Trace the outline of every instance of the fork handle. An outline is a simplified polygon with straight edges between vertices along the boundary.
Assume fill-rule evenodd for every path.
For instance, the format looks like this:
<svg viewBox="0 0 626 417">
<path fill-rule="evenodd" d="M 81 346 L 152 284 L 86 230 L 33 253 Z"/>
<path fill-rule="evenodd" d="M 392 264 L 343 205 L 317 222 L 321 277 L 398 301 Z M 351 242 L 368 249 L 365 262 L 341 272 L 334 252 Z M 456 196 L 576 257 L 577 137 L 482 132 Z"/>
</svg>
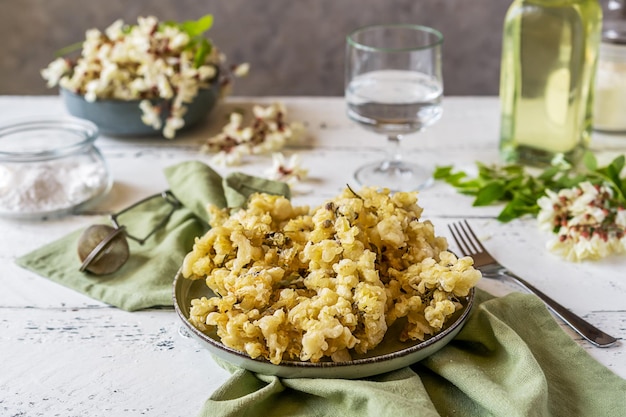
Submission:
<svg viewBox="0 0 626 417">
<path fill-rule="evenodd" d="M 597 347 L 605 348 L 613 345 L 619 340 L 605 333 L 569 310 L 542 292 L 526 281 L 507 270 L 499 270 L 498 274 L 511 278 L 519 285 L 540 298 L 546 305 L 552 311 L 581 336 Z"/>
</svg>

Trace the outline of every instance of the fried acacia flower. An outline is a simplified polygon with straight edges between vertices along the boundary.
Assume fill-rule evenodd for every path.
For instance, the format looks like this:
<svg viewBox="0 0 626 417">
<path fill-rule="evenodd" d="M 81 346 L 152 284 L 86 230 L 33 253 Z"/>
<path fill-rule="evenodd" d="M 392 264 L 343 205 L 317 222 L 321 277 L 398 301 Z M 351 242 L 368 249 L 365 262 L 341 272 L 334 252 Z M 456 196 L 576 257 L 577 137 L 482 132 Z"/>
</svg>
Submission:
<svg viewBox="0 0 626 417">
<path fill-rule="evenodd" d="M 246 353 L 253 358 L 262 357 L 276 364 L 284 360 L 318 361 L 328 358 L 334 361 L 349 361 L 353 353 L 363 354 L 379 345 L 390 326 L 397 322 L 402 329 L 400 340 L 422 340 L 440 331 L 449 317 L 461 308 L 460 299 L 468 294 L 481 275 L 469 257 L 458 259 L 448 251 L 445 238 L 436 236 L 431 222 L 420 220 L 422 209 L 417 203 L 417 193 L 391 193 L 386 189 L 364 188 L 357 194 L 347 187 L 341 194 L 313 210 L 294 206 L 284 197 L 257 193 L 251 197 L 246 208 L 231 214 L 210 205 L 211 228 L 204 236 L 197 238 L 192 251 L 184 258 L 182 276 L 191 279 L 203 279 L 216 296 L 191 300 L 190 320 L 200 331 L 215 328 L 224 345 Z"/>
</svg>

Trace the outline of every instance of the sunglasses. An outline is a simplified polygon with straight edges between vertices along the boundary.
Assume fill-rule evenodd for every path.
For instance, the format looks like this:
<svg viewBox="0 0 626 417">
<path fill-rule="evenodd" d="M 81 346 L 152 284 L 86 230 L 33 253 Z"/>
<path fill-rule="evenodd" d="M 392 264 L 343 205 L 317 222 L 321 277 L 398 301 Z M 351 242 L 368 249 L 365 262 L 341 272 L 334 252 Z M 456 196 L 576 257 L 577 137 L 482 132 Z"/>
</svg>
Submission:
<svg viewBox="0 0 626 417">
<path fill-rule="evenodd" d="M 174 212 L 183 205 L 168 189 L 158 194 L 153 195 L 141 200 L 122 210 L 109 216 L 112 226 L 101 224 L 93 225 L 87 228 L 79 238 L 78 249 L 79 257 L 82 263 L 78 271 L 99 275 L 105 275 L 115 272 L 126 263 L 130 255 L 128 238 L 142 245 L 161 228 L 165 226 Z M 170 206 L 169 210 L 144 237 L 139 237 L 128 232 L 128 228 L 120 222 L 120 217 L 139 208 L 156 199 L 162 199 Z"/>
</svg>

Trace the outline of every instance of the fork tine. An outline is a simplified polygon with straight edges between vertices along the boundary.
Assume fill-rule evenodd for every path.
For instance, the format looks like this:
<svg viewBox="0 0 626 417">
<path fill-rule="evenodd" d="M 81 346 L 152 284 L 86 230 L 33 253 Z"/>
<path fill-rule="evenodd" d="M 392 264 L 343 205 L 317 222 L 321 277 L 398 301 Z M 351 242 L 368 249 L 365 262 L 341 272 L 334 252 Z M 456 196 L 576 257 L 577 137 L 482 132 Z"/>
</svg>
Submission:
<svg viewBox="0 0 626 417">
<path fill-rule="evenodd" d="M 478 245 L 470 238 L 473 237 L 477 242 L 477 239 L 475 235 L 466 220 L 463 225 L 461 222 L 457 223 L 453 223 L 448 226 L 454 240 L 459 248 L 463 253 L 463 255 L 472 255 L 485 250 L 479 243 Z"/>
<path fill-rule="evenodd" d="M 457 223 L 453 223 L 448 226 L 454 240 L 464 256 L 470 254 L 471 250 L 468 244 L 466 243 Z"/>
<path fill-rule="evenodd" d="M 463 247 L 462 243 L 459 238 L 457 229 L 456 228 L 456 223 L 452 223 L 447 226 L 452 236 L 452 237 L 456 244 L 463 253 L 463 254 L 466 252 L 464 247 Z"/>
<path fill-rule="evenodd" d="M 473 244 L 474 244 L 477 249 L 476 252 L 486 252 L 486 250 L 482 244 L 479 239 L 475 234 L 467 221 L 468 220 L 464 220 L 464 224 L 466 232 L 467 235 L 471 236 Z"/>
</svg>

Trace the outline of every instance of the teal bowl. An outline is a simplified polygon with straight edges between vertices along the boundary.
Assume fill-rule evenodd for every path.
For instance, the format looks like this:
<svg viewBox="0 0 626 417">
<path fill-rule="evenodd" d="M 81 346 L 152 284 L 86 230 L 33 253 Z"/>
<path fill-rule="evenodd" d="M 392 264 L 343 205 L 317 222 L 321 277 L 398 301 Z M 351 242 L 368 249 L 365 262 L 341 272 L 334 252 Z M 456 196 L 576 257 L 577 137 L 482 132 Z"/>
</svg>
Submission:
<svg viewBox="0 0 626 417">
<path fill-rule="evenodd" d="M 61 87 L 60 94 L 69 113 L 73 116 L 88 120 L 94 123 L 102 134 L 112 136 L 162 136 L 162 129 L 157 130 L 141 121 L 142 112 L 139 106 L 141 100 L 127 100 L 105 99 L 92 102 L 85 100 L 84 96 L 77 94 Z M 185 125 L 179 132 L 191 128 L 208 115 L 217 103 L 219 95 L 219 83 L 214 83 L 208 88 L 201 89 L 191 103 L 186 103 L 187 111 L 184 116 Z M 164 104 L 166 99 L 151 100 L 153 105 Z M 161 116 L 163 125 L 169 114 L 166 110 Z"/>
</svg>

